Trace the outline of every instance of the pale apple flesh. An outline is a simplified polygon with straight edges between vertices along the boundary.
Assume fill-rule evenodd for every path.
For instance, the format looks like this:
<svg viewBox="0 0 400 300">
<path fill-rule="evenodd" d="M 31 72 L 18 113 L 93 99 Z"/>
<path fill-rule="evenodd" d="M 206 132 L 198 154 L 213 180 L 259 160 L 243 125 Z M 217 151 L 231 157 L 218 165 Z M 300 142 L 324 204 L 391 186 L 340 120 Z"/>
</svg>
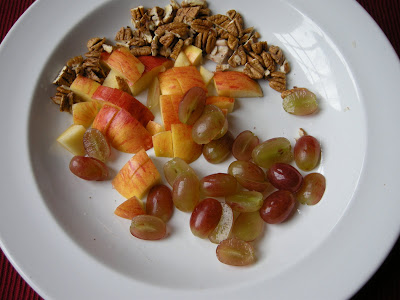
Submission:
<svg viewBox="0 0 400 300">
<path fill-rule="evenodd" d="M 81 75 L 78 75 L 72 83 L 70 87 L 71 90 L 79 97 L 85 101 L 91 101 L 93 95 L 97 89 L 100 85 L 99 83 L 89 78 L 85 77 Z"/>
<path fill-rule="evenodd" d="M 172 124 L 171 126 L 172 140 L 174 157 L 178 157 L 182 159 L 188 163 L 195 161 L 202 153 L 202 145 L 198 144 L 193 141 L 192 134 L 192 127 L 182 123 L 180 124 Z"/>
<path fill-rule="evenodd" d="M 236 98 L 258 97 L 262 97 L 263 93 L 260 86 L 258 82 L 252 79 L 245 74 L 241 72 L 233 71 L 219 71 L 214 73 L 214 81 L 215 87 L 219 96 L 231 97 Z"/>
<path fill-rule="evenodd" d="M 99 102 L 95 101 L 91 101 L 89 102 L 82 102 L 73 104 L 72 108 L 73 122 L 74 124 L 78 125 L 82 125 L 88 129 L 93 122 L 102 105 Z"/>
<path fill-rule="evenodd" d="M 207 105 L 211 104 L 216 106 L 223 110 L 224 109 L 226 109 L 228 113 L 231 113 L 232 112 L 234 107 L 235 99 L 231 97 L 215 96 L 208 96 L 206 100 L 206 105 Z"/>
<path fill-rule="evenodd" d="M 190 46 L 185 47 L 183 51 L 188 59 L 192 65 L 198 66 L 202 61 L 202 58 L 203 50 L 193 45 L 188 45 Z"/>
<path fill-rule="evenodd" d="M 66 149 L 74 155 L 76 155 L 80 156 L 85 155 L 85 151 L 83 143 L 83 136 L 86 130 L 86 128 L 82 125 L 72 125 L 66 129 L 57 139 L 58 143 L 59 143 Z"/>
<path fill-rule="evenodd" d="M 163 131 L 152 136 L 153 142 L 154 152 L 157 157 L 174 157 L 173 146 L 172 135 L 171 131 Z"/>
</svg>

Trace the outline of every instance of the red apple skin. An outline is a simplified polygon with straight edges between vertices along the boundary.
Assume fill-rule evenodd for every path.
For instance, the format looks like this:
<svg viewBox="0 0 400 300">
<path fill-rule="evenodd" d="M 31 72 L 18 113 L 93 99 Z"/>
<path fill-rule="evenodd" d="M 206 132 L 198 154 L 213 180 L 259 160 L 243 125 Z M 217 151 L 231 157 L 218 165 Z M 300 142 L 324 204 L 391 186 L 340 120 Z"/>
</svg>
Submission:
<svg viewBox="0 0 400 300">
<path fill-rule="evenodd" d="M 100 110 L 96 116 L 92 124 L 92 128 L 95 128 L 102 132 L 103 135 L 106 136 L 109 126 L 115 116 L 119 111 L 119 109 L 113 106 L 105 104 Z"/>
<path fill-rule="evenodd" d="M 215 86 L 219 96 L 231 97 L 235 98 L 256 97 L 262 97 L 263 95 L 261 88 L 258 82 L 252 79 L 245 74 L 241 72 L 233 71 L 219 71 L 214 73 L 214 80 Z"/>
<path fill-rule="evenodd" d="M 147 150 L 153 147 L 151 134 L 143 127 L 141 123 L 125 110 L 121 109 L 115 116 L 112 120 L 110 124 L 106 133 L 106 137 L 114 148 L 122 152 L 131 153 L 136 153 L 142 149 Z"/>
<path fill-rule="evenodd" d="M 114 214 L 118 216 L 123 218 L 132 220 L 135 216 L 139 215 L 143 215 L 146 213 L 144 208 L 140 201 L 136 198 L 138 197 L 133 196 L 122 203 L 115 209 Z"/>
<path fill-rule="evenodd" d="M 157 67 L 163 66 L 167 69 L 173 66 L 173 61 L 167 58 L 160 56 L 139 56 L 138 58 L 140 62 L 144 65 L 145 68 L 143 74 L 144 75 L 148 72 Z"/>
<path fill-rule="evenodd" d="M 89 78 L 85 77 L 81 75 L 78 75 L 72 83 L 70 87 L 72 91 L 78 95 L 81 98 L 86 101 L 91 101 L 92 99 L 91 97 L 100 85 L 99 83 Z"/>
<path fill-rule="evenodd" d="M 152 112 L 143 104 L 134 97 L 125 92 L 121 91 L 121 90 L 103 86 L 100 86 L 95 92 L 92 97 L 93 99 L 98 100 L 106 101 L 126 110 L 145 127 L 150 120 L 154 120 L 154 116 Z"/>
<path fill-rule="evenodd" d="M 193 87 L 198 87 L 202 88 L 207 92 L 208 92 L 204 82 L 200 73 L 195 66 L 188 66 L 184 67 L 174 67 L 164 72 L 161 72 L 158 76 L 160 83 L 160 88 L 162 95 L 184 95 L 187 91 Z"/>
<path fill-rule="evenodd" d="M 179 95 L 161 95 L 160 98 L 160 106 L 162 118 L 164 125 L 165 130 L 171 130 L 171 125 L 174 124 L 181 124 L 180 120 L 179 119 L 179 104 L 182 99 L 183 96 Z"/>
<path fill-rule="evenodd" d="M 144 66 L 126 47 L 122 47 L 114 50 L 108 58 L 107 63 L 110 67 L 119 73 L 128 80 L 128 84 L 131 86 L 139 79 L 144 71 Z"/>
</svg>

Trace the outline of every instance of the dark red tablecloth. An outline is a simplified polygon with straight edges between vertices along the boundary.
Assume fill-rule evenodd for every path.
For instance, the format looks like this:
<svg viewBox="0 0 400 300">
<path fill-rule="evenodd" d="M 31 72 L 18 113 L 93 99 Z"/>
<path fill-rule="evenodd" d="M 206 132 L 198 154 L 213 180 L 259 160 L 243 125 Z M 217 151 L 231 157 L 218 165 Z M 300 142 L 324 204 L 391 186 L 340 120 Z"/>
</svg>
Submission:
<svg viewBox="0 0 400 300">
<path fill-rule="evenodd" d="M 399 239 L 391 252 L 381 267 L 367 283 L 351 300 L 372 299 L 400 299 L 400 241 Z M 400 57 L 400 0 L 357 0 L 376 21 L 391 42 L 397 53 Z M 0 249 L 0 299 L 5 300 L 13 299 L 18 300 L 35 300 L 42 299 L 18 274 L 4 255 Z M 0 0 L 0 43 L 9 30 L 22 13 L 35 1 L 33 0 Z"/>
</svg>

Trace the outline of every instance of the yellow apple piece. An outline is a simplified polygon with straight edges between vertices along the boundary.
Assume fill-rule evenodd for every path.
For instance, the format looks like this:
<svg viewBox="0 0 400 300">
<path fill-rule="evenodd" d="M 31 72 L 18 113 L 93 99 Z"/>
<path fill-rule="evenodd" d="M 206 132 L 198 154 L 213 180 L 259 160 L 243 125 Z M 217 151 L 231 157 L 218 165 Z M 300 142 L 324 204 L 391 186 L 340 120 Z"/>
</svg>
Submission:
<svg viewBox="0 0 400 300">
<path fill-rule="evenodd" d="M 145 90 L 148 89 L 153 80 L 159 73 L 164 71 L 172 67 L 174 63 L 173 61 L 167 58 L 160 56 L 139 56 L 138 59 L 143 64 L 145 68 L 143 73 L 141 77 L 136 81 L 134 85 L 131 86 L 131 91 L 134 96 L 138 95 Z"/>
<path fill-rule="evenodd" d="M 188 45 L 190 46 L 185 47 L 183 51 L 188 59 L 192 65 L 197 66 L 202 62 L 202 49 L 199 48 L 193 45 Z"/>
<path fill-rule="evenodd" d="M 78 125 L 82 125 L 88 129 L 93 122 L 102 105 L 99 102 L 95 101 L 91 101 L 89 102 L 82 102 L 73 104 L 72 108 L 73 122 L 74 124 Z"/>
<path fill-rule="evenodd" d="M 195 66 L 187 66 L 185 67 L 174 67 L 164 72 L 159 73 L 158 77 L 160 82 L 160 89 L 162 95 L 184 95 L 187 91 L 193 87 L 198 87 L 203 88 L 207 93 L 207 89 L 200 73 Z"/>
<path fill-rule="evenodd" d="M 172 135 L 171 131 L 163 131 L 152 136 L 154 151 L 155 155 L 158 157 L 174 157 Z"/>
<path fill-rule="evenodd" d="M 138 58 L 137 58 L 130 52 L 128 48 L 124 47 L 121 47 L 114 50 L 108 58 L 107 63 L 111 69 L 115 71 L 118 75 L 124 78 L 128 81 L 128 85 L 131 86 L 140 78 L 145 68 Z"/>
<path fill-rule="evenodd" d="M 202 66 L 200 66 L 200 70 L 199 70 L 204 82 L 207 87 L 213 78 L 214 76 L 214 73 L 208 70 Z"/>
<path fill-rule="evenodd" d="M 174 67 L 181 67 L 188 66 L 192 65 L 188 58 L 183 51 L 181 51 L 178 56 L 176 60 L 175 59 Z"/>
<path fill-rule="evenodd" d="M 109 125 L 105 135 L 107 139 L 114 148 L 122 152 L 131 153 L 137 153 L 142 149 L 147 150 L 153 147 L 152 142 L 152 137 L 150 133 L 146 130 L 140 122 L 124 109 L 120 109 L 114 117 Z"/>
<path fill-rule="evenodd" d="M 85 77 L 81 75 L 78 75 L 72 83 L 70 87 L 71 90 L 82 99 L 85 101 L 90 101 L 92 100 L 92 96 L 97 89 L 100 85 L 99 83 L 89 78 Z"/>
<path fill-rule="evenodd" d="M 66 149 L 74 155 L 82 156 L 85 155 L 85 151 L 83 143 L 83 136 L 86 130 L 86 128 L 82 125 L 76 125 L 74 124 L 67 128 L 57 139 L 58 142 Z"/>
<path fill-rule="evenodd" d="M 226 109 L 228 113 L 231 113 L 232 112 L 234 107 L 235 99 L 231 97 L 215 96 L 208 96 L 206 100 L 206 105 L 207 105 L 211 104 L 216 106 L 223 110 L 224 109 Z"/>
<path fill-rule="evenodd" d="M 153 121 L 149 121 L 146 127 L 146 130 L 153 136 L 158 133 L 165 131 L 163 126 L 162 125 L 158 123 Z"/>
<path fill-rule="evenodd" d="M 158 77 L 155 77 L 150 85 L 147 96 L 146 104 L 149 109 L 152 109 L 158 106 L 161 93 L 160 90 L 159 80 Z"/>
<path fill-rule="evenodd" d="M 143 215 L 146 214 L 143 204 L 137 197 L 133 196 L 122 203 L 115 209 L 114 214 L 118 216 L 123 218 L 132 220 L 135 216 L 139 215 Z"/>
<path fill-rule="evenodd" d="M 193 141 L 192 134 L 192 127 L 182 123 L 180 124 L 172 124 L 171 126 L 172 140 L 174 157 L 178 157 L 182 159 L 189 164 L 197 159 L 202 153 L 202 145 L 198 144 Z"/>
<path fill-rule="evenodd" d="M 160 105 L 161 115 L 165 130 L 170 130 L 172 124 L 179 124 L 181 123 L 179 119 L 179 104 L 182 99 L 183 95 L 161 95 L 160 98 Z"/>
<path fill-rule="evenodd" d="M 214 73 L 214 81 L 215 87 L 219 96 L 231 97 L 235 98 L 258 97 L 262 97 L 263 93 L 260 86 L 258 82 L 252 79 L 245 74 L 241 72 L 235 71 L 218 71 Z"/>
<path fill-rule="evenodd" d="M 144 149 L 142 149 L 127 162 L 121 169 L 116 176 L 112 181 L 113 186 L 123 197 L 128 198 L 135 196 L 140 199 L 146 194 L 151 187 L 157 184 L 161 181 L 161 177 L 156 167 Z"/>
</svg>

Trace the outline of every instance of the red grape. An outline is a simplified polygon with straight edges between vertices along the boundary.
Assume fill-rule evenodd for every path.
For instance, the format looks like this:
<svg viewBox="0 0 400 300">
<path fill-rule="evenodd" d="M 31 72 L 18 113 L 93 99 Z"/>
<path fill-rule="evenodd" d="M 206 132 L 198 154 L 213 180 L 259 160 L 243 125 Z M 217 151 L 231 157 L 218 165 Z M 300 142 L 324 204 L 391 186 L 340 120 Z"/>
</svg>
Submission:
<svg viewBox="0 0 400 300">
<path fill-rule="evenodd" d="M 193 211 L 191 215 L 190 222 L 190 226 L 192 233 L 196 236 L 201 238 L 205 238 L 212 233 L 212 232 L 217 226 L 221 218 L 222 212 L 222 208 L 221 204 L 218 200 L 211 198 L 206 198 L 197 204 Z"/>
<path fill-rule="evenodd" d="M 266 198 L 260 210 L 260 215 L 262 219 L 266 222 L 270 224 L 274 224 L 283 222 L 289 217 L 293 210 L 295 206 L 295 199 L 294 195 L 290 192 L 286 190 L 281 190 L 273 193 Z"/>
<path fill-rule="evenodd" d="M 174 207 L 172 199 L 172 193 L 170 189 L 166 186 L 162 184 L 155 186 L 151 188 L 148 194 L 146 204 L 146 210 L 147 214 L 155 216 L 161 218 L 165 223 L 171 218 L 173 211 L 173 207 Z"/>
<path fill-rule="evenodd" d="M 107 166 L 101 161 L 95 158 L 90 157 L 78 156 L 74 156 L 71 160 L 69 166 L 71 172 L 75 175 L 83 179 L 88 180 L 102 181 L 107 179 L 109 174 Z"/>
<path fill-rule="evenodd" d="M 297 169 L 292 166 L 288 164 L 282 163 L 276 163 L 269 168 L 267 172 L 267 177 L 270 183 L 275 187 L 280 190 L 287 190 L 291 192 L 295 192 L 301 187 L 303 179 L 302 176 Z"/>
</svg>

